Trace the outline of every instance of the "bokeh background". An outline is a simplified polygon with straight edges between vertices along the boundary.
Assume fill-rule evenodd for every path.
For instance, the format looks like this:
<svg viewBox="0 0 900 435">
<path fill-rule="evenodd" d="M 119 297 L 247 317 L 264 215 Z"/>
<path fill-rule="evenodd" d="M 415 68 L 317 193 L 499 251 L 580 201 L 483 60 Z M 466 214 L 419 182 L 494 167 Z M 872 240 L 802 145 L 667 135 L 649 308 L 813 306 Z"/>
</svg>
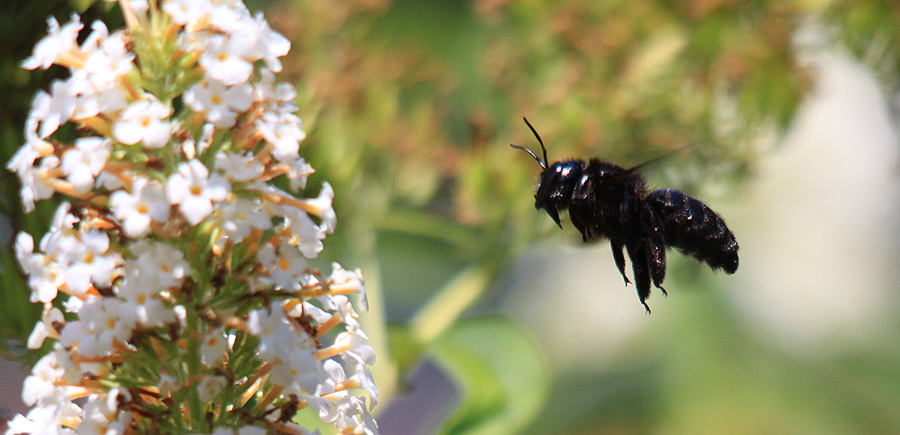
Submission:
<svg viewBox="0 0 900 435">
<path fill-rule="evenodd" d="M 363 269 L 372 306 L 364 321 L 379 357 L 375 370 L 382 396 L 376 414 L 383 434 L 850 434 L 900 433 L 900 193 L 897 128 L 900 124 L 900 7 L 895 2 L 868 0 L 745 1 L 731 0 L 537 1 L 281 0 L 247 2 L 293 43 L 280 79 L 294 83 L 308 136 L 301 150 L 317 170 L 309 185 L 328 180 L 335 188 L 339 229 L 327 239 L 320 266 L 333 259 Z M 741 244 L 741 268 L 728 277 L 671 251 L 666 298 L 656 292 L 649 301 L 654 313 L 647 317 L 632 287 L 624 287 L 605 242 L 585 247 L 570 223 L 561 231 L 533 206 L 533 190 L 540 168 L 508 143 L 540 148 L 521 118 L 530 119 L 547 144 L 550 160 L 595 156 L 630 167 L 663 156 L 643 171 L 654 187 L 679 189 L 704 200 L 725 218 Z M 120 27 L 116 7 L 102 2 L 5 0 L 0 6 L 0 160 L 6 162 L 22 141 L 22 127 L 32 94 L 66 71 L 26 72 L 16 66 L 46 32 L 46 15 L 65 22 L 71 10 Z M 3 244 L 0 298 L 5 369 L 0 386 L 6 416 L 23 411 L 18 396 L 24 366 L 38 357 L 22 345 L 38 316 L 7 245 L 15 230 L 43 234 L 55 206 L 47 202 L 30 215 L 21 214 L 14 176 L 0 173 L 0 240 Z"/>
</svg>

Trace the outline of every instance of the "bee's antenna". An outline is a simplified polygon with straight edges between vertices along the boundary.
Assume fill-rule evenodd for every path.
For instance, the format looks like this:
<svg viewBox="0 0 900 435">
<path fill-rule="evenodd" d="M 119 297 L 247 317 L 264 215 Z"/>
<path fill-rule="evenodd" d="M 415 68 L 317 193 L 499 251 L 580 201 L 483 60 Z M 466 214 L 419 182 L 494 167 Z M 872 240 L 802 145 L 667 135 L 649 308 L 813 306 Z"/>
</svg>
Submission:
<svg viewBox="0 0 900 435">
<path fill-rule="evenodd" d="M 545 163 L 541 161 L 541 159 L 536 156 L 532 151 L 522 146 L 513 144 L 510 144 L 511 147 L 514 148 L 522 150 L 526 152 L 537 161 L 542 168 L 542 169 L 546 169 L 546 167 Z"/>
<path fill-rule="evenodd" d="M 546 149 L 541 138 L 534 128 L 524 116 L 523 119 L 535 136 L 540 144 L 542 148 L 544 160 L 545 164 L 542 164 L 542 167 L 545 167 L 548 162 L 547 153 Z"/>
<path fill-rule="evenodd" d="M 544 160 L 543 161 L 538 157 L 530 150 L 522 146 L 510 144 L 511 147 L 522 150 L 526 152 L 538 162 L 542 169 L 546 169 L 547 156 L 547 152 L 541 138 L 533 127 L 528 121 L 527 118 L 523 118 L 525 122 L 531 130 L 536 137 L 540 144 L 542 148 Z"/>
</svg>

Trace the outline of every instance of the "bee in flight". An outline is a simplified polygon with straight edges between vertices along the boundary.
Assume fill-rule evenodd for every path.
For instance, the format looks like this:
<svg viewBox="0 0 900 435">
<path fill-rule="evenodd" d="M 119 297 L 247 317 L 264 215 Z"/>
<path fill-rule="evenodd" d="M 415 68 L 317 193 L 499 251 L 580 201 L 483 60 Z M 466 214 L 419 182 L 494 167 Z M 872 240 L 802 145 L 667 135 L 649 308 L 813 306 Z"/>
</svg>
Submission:
<svg viewBox="0 0 900 435">
<path fill-rule="evenodd" d="M 549 164 L 546 149 L 541 138 L 529 122 L 524 120 L 541 145 L 543 161 L 527 148 L 511 143 L 511 147 L 525 151 L 543 168 L 535 195 L 537 209 L 546 211 L 556 224 L 562 229 L 559 212 L 566 209 L 574 226 L 582 234 L 585 244 L 605 238 L 609 240 L 616 265 L 627 284 L 631 283 L 625 271 L 625 251 L 630 259 L 638 295 L 649 315 L 650 309 L 646 302 L 650 295 L 651 283 L 667 295 L 662 285 L 666 272 L 666 248 L 672 247 L 707 264 L 713 269 L 722 269 L 730 275 L 738 269 L 738 244 L 733 234 L 719 215 L 702 202 L 678 191 L 662 189 L 647 193 L 646 179 L 637 171 L 643 164 L 626 170 L 615 164 L 594 158 L 586 162 L 582 160 L 569 160 Z"/>
</svg>

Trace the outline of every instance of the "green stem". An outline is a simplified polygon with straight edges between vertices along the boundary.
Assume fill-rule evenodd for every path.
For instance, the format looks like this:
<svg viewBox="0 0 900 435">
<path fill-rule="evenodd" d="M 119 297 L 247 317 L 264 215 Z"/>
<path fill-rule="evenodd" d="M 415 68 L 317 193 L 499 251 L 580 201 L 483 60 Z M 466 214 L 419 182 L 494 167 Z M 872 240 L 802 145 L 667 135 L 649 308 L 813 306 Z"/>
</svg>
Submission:
<svg viewBox="0 0 900 435">
<path fill-rule="evenodd" d="M 188 399 L 189 415 L 189 428 L 193 431 L 197 431 L 202 429 L 204 423 L 203 412 L 203 404 L 200 399 L 198 385 L 194 384 L 190 388 Z M 186 352 L 186 359 L 188 372 L 187 379 L 190 379 L 201 372 L 201 364 L 199 350 L 201 341 L 192 334 L 187 334 L 188 340 Z M 186 331 L 199 331 L 199 317 L 197 314 L 196 303 L 192 301 L 192 303 L 186 305 Z"/>
<path fill-rule="evenodd" d="M 492 274 L 488 268 L 481 264 L 476 264 L 460 272 L 435 295 L 411 320 L 410 325 L 413 336 L 423 346 L 428 345 L 450 328 L 456 321 L 485 291 L 491 280 Z"/>
</svg>

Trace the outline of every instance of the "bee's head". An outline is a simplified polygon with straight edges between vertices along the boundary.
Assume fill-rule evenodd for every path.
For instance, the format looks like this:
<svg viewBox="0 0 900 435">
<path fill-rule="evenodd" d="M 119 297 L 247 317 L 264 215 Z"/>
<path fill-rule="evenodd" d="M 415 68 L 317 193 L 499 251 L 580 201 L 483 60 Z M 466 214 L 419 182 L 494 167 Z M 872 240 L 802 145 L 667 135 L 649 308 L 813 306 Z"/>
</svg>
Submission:
<svg viewBox="0 0 900 435">
<path fill-rule="evenodd" d="M 562 229 L 558 211 L 563 208 L 567 208 L 571 202 L 573 193 L 583 174 L 583 162 L 575 160 L 554 163 L 544 170 L 541 175 L 540 183 L 535 194 L 535 208 L 546 211 L 558 226 Z"/>
<path fill-rule="evenodd" d="M 510 144 L 511 147 L 525 151 L 535 159 L 542 168 L 540 183 L 535 194 L 536 208 L 545 210 L 559 227 L 562 228 L 558 212 L 560 208 L 566 208 L 571 200 L 571 196 L 577 183 L 581 179 L 583 162 L 575 160 L 558 162 L 548 167 L 547 151 L 540 136 L 529 122 L 523 118 L 537 139 L 541 146 L 543 154 L 543 161 L 530 150 L 518 145 Z"/>
</svg>

